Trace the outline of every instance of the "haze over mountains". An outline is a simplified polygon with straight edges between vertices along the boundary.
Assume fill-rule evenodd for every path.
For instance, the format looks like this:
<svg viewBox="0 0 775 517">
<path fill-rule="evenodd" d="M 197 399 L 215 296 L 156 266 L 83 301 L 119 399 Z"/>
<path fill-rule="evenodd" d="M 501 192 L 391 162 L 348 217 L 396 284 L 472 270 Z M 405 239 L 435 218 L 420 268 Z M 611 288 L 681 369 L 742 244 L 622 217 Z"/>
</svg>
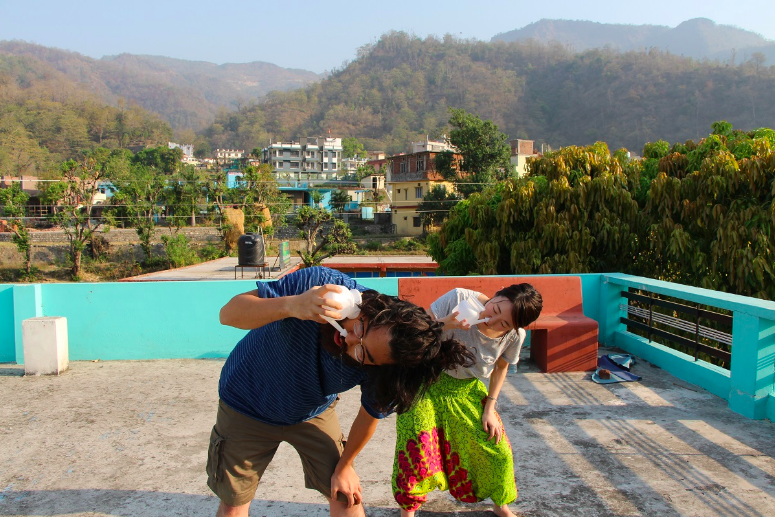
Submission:
<svg viewBox="0 0 775 517">
<path fill-rule="evenodd" d="M 756 33 L 728 25 L 717 24 L 710 19 L 696 18 L 684 22 L 674 28 L 664 26 L 648 25 L 603 24 L 589 21 L 557 20 L 544 19 L 521 28 L 496 35 L 491 41 L 515 42 L 531 39 L 542 43 L 558 42 L 573 51 L 582 52 L 590 49 L 608 47 L 620 51 L 640 51 L 656 48 L 678 55 L 699 59 L 719 60 L 724 63 L 738 64 L 747 60 L 756 52 L 763 53 L 768 63 L 775 64 L 775 42 L 766 39 Z"/>
</svg>

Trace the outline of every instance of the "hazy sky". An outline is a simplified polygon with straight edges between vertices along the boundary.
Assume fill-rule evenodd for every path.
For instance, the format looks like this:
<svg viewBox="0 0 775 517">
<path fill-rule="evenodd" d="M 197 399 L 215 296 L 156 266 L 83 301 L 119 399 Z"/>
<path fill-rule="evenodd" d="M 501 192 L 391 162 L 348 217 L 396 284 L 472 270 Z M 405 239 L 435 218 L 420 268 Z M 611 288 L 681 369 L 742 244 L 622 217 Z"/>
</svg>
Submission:
<svg viewBox="0 0 775 517">
<path fill-rule="evenodd" d="M 756 32 L 775 41 L 775 0 L 702 0 L 653 0 L 649 2 L 557 0 L 551 2 L 507 0 L 462 1 L 454 0 L 432 2 L 397 0 L 378 2 L 341 0 L 325 2 L 309 0 L 240 1 L 226 0 L 211 2 L 169 0 L 117 2 L 109 0 L 0 0 L 0 40 L 16 39 L 74 51 L 96 58 L 122 53 L 147 54 L 218 63 L 264 61 L 287 67 L 323 72 L 354 58 L 357 48 L 377 40 L 381 34 L 391 30 L 401 30 L 421 36 L 449 34 L 488 41 L 496 34 L 523 27 L 542 18 L 584 20 L 606 23 L 651 24 L 673 27 L 689 19 L 702 17 Z"/>
</svg>

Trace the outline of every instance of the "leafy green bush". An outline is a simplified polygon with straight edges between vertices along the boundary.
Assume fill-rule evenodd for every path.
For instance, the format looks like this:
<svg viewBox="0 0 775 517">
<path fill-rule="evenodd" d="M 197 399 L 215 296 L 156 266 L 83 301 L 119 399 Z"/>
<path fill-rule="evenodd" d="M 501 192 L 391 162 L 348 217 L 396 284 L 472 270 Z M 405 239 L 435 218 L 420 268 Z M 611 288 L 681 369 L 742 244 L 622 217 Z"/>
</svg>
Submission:
<svg viewBox="0 0 775 517">
<path fill-rule="evenodd" d="M 424 243 L 423 245 L 422 239 L 412 238 L 414 239 L 403 239 L 395 241 L 385 248 L 395 251 L 416 251 L 424 248 Z"/>
<path fill-rule="evenodd" d="M 382 243 L 379 241 L 374 240 L 370 240 L 361 246 L 368 251 L 374 251 L 372 252 L 379 251 L 382 247 Z"/>
<path fill-rule="evenodd" d="M 184 234 L 179 234 L 174 236 L 162 236 L 162 238 L 170 267 L 181 267 L 198 263 L 199 258 L 196 252 L 190 247 L 188 238 Z"/>
<path fill-rule="evenodd" d="M 198 253 L 199 256 L 202 261 L 206 261 L 215 260 L 226 256 L 225 250 L 219 247 L 217 247 L 211 244 L 206 244 L 199 248 Z"/>
</svg>

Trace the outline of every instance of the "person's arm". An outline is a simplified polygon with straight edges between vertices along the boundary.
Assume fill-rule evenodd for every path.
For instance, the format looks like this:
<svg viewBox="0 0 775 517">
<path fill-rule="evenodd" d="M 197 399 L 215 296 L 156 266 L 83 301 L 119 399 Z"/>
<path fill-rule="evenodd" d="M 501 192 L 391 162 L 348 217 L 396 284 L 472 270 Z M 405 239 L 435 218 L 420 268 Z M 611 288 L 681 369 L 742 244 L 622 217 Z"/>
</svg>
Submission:
<svg viewBox="0 0 775 517">
<path fill-rule="evenodd" d="M 293 317 L 304 320 L 312 320 L 325 323 L 323 316 L 331 317 L 335 319 L 340 317 L 338 312 L 324 308 L 323 304 L 336 309 L 340 309 L 342 305 L 332 300 L 322 298 L 329 291 L 338 291 L 342 286 L 327 284 L 323 286 L 314 287 L 298 295 L 286 296 L 271 298 L 262 298 L 258 296 L 258 289 L 234 296 L 220 311 L 220 320 L 221 324 L 245 330 L 251 330 L 284 318 Z"/>
<path fill-rule="evenodd" d="M 483 412 L 482 421 L 484 430 L 489 433 L 489 439 L 495 438 L 496 444 L 502 439 L 503 429 L 496 413 L 496 403 L 502 387 L 508 372 L 509 363 L 502 358 L 498 358 L 490 379 L 488 395 Z"/>
<path fill-rule="evenodd" d="M 361 486 L 359 478 L 353 467 L 353 463 L 356 457 L 372 437 L 376 429 L 379 420 L 370 415 L 362 406 L 351 427 L 345 448 L 331 479 L 331 499 L 336 500 L 338 492 L 346 495 L 348 500 L 347 507 L 349 508 L 355 504 L 362 502 Z"/>
<path fill-rule="evenodd" d="M 455 330 L 456 329 L 468 330 L 472 327 L 465 321 L 461 322 L 456 319 L 460 312 L 450 310 L 459 302 L 458 294 L 458 290 L 455 289 L 443 295 L 432 303 L 429 312 L 433 319 L 443 324 L 445 331 Z"/>
</svg>

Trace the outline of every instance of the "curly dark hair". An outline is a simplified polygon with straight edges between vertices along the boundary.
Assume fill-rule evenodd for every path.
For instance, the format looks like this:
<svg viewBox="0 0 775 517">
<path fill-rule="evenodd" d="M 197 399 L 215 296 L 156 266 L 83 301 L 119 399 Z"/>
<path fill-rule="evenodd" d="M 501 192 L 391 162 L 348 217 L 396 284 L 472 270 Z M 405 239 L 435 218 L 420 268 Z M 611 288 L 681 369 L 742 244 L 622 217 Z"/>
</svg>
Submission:
<svg viewBox="0 0 775 517">
<path fill-rule="evenodd" d="M 531 284 L 525 283 L 513 284 L 498 291 L 493 298 L 503 296 L 513 303 L 512 314 L 512 320 L 515 328 L 525 328 L 538 319 L 542 310 L 542 296 Z"/>
<path fill-rule="evenodd" d="M 436 321 L 421 308 L 409 302 L 374 291 L 362 292 L 361 315 L 368 319 L 370 327 L 386 327 L 390 329 L 390 343 L 391 357 L 396 363 L 370 368 L 371 384 L 371 394 L 381 411 L 393 410 L 400 414 L 407 411 L 416 400 L 423 395 L 429 386 L 438 380 L 444 370 L 454 369 L 460 366 L 468 367 L 474 364 L 474 355 L 462 344 L 455 339 L 442 340 L 443 325 Z"/>
</svg>

